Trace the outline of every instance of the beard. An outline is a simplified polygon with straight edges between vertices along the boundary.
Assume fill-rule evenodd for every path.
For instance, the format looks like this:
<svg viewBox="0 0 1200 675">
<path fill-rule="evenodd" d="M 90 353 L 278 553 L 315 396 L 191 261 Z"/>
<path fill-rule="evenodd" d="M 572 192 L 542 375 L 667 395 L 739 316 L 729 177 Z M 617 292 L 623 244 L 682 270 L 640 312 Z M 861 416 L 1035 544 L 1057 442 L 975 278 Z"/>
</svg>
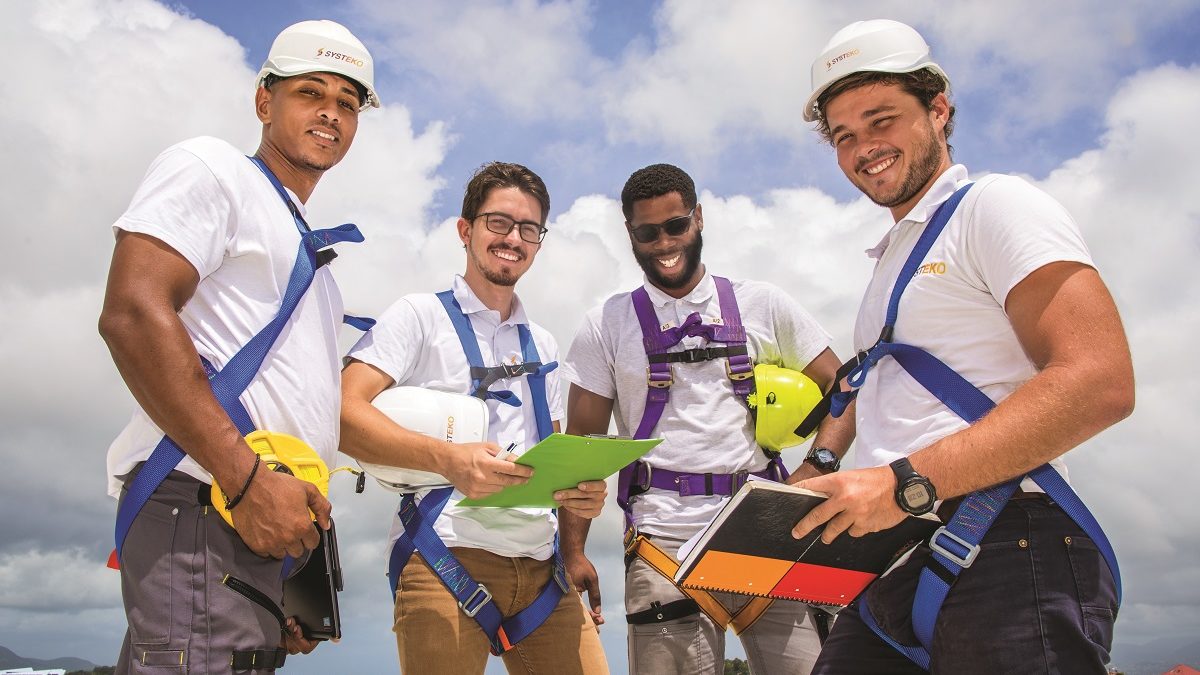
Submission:
<svg viewBox="0 0 1200 675">
<path fill-rule="evenodd" d="M 686 245 L 681 252 L 681 260 L 674 269 L 679 269 L 680 273 L 675 277 L 666 277 L 655 257 L 650 254 L 639 252 L 636 245 L 633 250 L 634 257 L 652 284 L 662 289 L 676 289 L 687 285 L 693 278 L 701 263 L 702 242 L 702 232 L 696 227 L 694 240 Z"/>
<path fill-rule="evenodd" d="M 485 279 L 489 282 L 499 286 L 512 287 L 518 282 L 519 275 L 509 270 L 495 269 L 485 265 L 472 246 L 468 245 L 467 250 L 472 263 Z M 522 255 L 519 251 L 505 244 L 499 244 L 488 248 L 487 250 L 506 250 L 518 255 Z"/>
<path fill-rule="evenodd" d="M 861 191 L 876 204 L 888 208 L 892 208 L 906 203 L 919 193 L 930 181 L 941 164 L 941 157 L 939 139 L 931 124 L 927 124 L 927 133 L 924 139 L 915 149 L 914 159 L 900 185 L 890 194 L 873 194 L 860 186 Z M 863 164 L 873 162 L 876 158 L 868 158 Z M 886 155 L 888 151 L 881 151 L 880 156 Z"/>
</svg>

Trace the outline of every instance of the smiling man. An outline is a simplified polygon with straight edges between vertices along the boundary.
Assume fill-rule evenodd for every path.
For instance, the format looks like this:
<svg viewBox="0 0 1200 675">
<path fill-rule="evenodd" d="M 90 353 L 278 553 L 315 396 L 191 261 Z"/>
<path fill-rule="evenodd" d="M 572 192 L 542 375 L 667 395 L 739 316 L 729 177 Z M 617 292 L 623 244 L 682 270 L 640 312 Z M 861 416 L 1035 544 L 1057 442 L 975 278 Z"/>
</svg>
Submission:
<svg viewBox="0 0 1200 675">
<path fill-rule="evenodd" d="M 607 673 L 607 665 L 598 636 L 579 597 L 569 591 L 556 543 L 557 518 L 551 509 L 430 507 L 466 497 L 482 497 L 527 480 L 532 469 L 511 461 L 558 428 L 563 415 L 556 360 L 558 348 L 553 336 L 529 320 L 514 287 L 542 249 L 550 198 L 541 178 L 520 164 L 493 162 L 482 166 L 468 183 L 456 229 L 466 252 L 466 270 L 446 292 L 411 294 L 398 299 L 350 352 L 343 380 L 342 451 L 362 461 L 438 473 L 453 485 L 402 497 L 401 513 L 419 508 L 423 516 L 420 534 L 408 530 L 398 514 L 393 523 L 389 569 L 394 595 L 394 625 L 402 673 L 459 675 L 484 672 L 490 650 L 501 655 L 509 672 L 543 675 Z M 379 393 L 397 384 L 481 397 L 490 411 L 487 442 L 454 444 L 401 427 L 370 403 Z M 554 495 L 563 510 L 586 520 L 598 516 L 607 493 L 604 481 L 589 481 Z M 516 451 L 506 459 L 497 457 L 502 445 Z"/>
<path fill-rule="evenodd" d="M 588 313 L 569 350 L 564 376 L 572 382 L 568 405 L 568 433 L 607 433 L 614 411 L 619 434 L 663 438 L 663 442 L 622 472 L 617 499 L 626 512 L 626 560 L 625 597 L 630 673 L 723 673 L 726 628 L 731 627 L 739 634 L 755 673 L 807 673 L 820 649 L 816 616 L 800 603 L 753 600 L 726 593 L 682 592 L 671 580 L 676 550 L 712 519 L 749 474 L 779 480 L 789 477 L 777 455 L 770 455 L 756 445 L 754 423 L 744 397 L 753 389 L 752 364 L 773 364 L 801 371 L 823 387 L 831 385 L 838 363 L 829 346 L 829 336 L 796 301 L 771 284 L 712 276 L 701 261 L 705 219 L 691 177 L 677 166 L 659 163 L 634 172 L 620 196 L 633 253 L 644 273 L 645 284 L 632 292 L 616 294 Z M 563 517 L 563 548 L 571 578 L 588 593 L 595 622 L 603 623 L 597 572 L 583 553 L 589 522 L 569 515 Z M 851 440 L 834 424 L 821 427 L 799 477 L 811 477 L 833 469 Z"/>
<path fill-rule="evenodd" d="M 283 557 L 299 557 L 320 541 L 309 510 L 328 529 L 330 505 L 313 484 L 264 468 L 242 436 L 255 429 L 286 433 L 306 441 L 329 464 L 337 451 L 340 372 L 336 337 L 343 317 L 341 295 L 327 265 L 333 251 L 319 249 L 339 240 L 360 241 L 362 236 L 339 230 L 310 233 L 302 211 L 323 173 L 343 159 L 355 138 L 360 110 L 377 104 L 370 53 L 345 27 L 330 21 L 306 21 L 286 28 L 278 35 L 260 72 L 254 102 L 262 126 L 261 143 L 252 159 L 224 141 L 201 136 L 168 148 L 154 161 L 127 210 L 115 224 L 116 241 L 99 328 L 139 408 L 108 451 L 109 492 L 119 500 L 117 536 L 123 594 L 129 626 L 117 665 L 118 673 L 157 673 L 166 668 L 198 673 L 269 671 L 284 663 L 285 654 L 314 649 L 291 618 L 284 628 L 270 611 L 220 584 L 227 574 L 262 592 L 266 604 L 281 602 Z M 223 486 L 236 532 L 210 506 L 210 482 Z"/>
<path fill-rule="evenodd" d="M 950 81 L 917 31 L 896 21 L 877 20 L 854 23 L 835 34 L 812 67 L 813 91 L 803 114 L 834 147 L 840 169 L 872 201 L 889 209 L 896 223 L 868 253 L 877 263 L 860 308 L 853 339 L 859 354 L 845 382 L 860 393 L 845 415 L 857 428 L 857 469 L 805 481 L 801 485 L 831 496 L 794 527 L 797 538 L 826 522 L 823 538 L 858 536 L 894 525 L 907 514 L 937 512 L 948 524 L 898 568 L 879 580 L 839 615 L 814 672 L 827 673 L 1104 673 L 1120 594 L 1111 546 L 1067 483 L 1061 455 L 1131 413 L 1134 389 L 1130 353 L 1116 308 L 1070 215 L 1051 197 L 1018 177 L 992 174 L 971 183 L 966 168 L 950 161 L 955 108 L 948 98 Z"/>
</svg>

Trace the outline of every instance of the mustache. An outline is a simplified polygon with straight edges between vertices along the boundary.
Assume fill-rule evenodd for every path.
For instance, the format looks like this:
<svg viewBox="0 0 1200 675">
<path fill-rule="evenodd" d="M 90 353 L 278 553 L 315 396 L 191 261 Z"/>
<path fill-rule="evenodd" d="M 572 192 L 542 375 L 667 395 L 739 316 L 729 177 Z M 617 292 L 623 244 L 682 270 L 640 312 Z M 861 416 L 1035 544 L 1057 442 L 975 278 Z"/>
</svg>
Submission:
<svg viewBox="0 0 1200 675">
<path fill-rule="evenodd" d="M 520 248 L 513 246 L 506 242 L 500 242 L 488 247 L 488 252 L 497 251 L 508 251 L 518 255 L 522 260 L 525 256 L 525 252 Z"/>
<path fill-rule="evenodd" d="M 866 157 L 859 160 L 856 164 L 855 171 L 861 171 L 864 167 L 881 159 L 897 154 L 895 150 L 890 148 L 888 149 L 881 149 L 877 150 Z"/>
</svg>

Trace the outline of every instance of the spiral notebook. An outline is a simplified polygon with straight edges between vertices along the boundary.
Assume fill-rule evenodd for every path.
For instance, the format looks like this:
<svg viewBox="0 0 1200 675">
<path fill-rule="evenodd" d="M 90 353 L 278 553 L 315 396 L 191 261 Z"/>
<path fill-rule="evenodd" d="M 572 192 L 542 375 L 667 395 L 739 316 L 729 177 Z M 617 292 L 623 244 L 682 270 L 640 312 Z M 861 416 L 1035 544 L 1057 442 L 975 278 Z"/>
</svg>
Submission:
<svg viewBox="0 0 1200 675">
<path fill-rule="evenodd" d="M 685 588 L 738 593 L 843 608 L 906 553 L 928 538 L 941 523 L 934 515 L 908 517 L 892 528 L 857 538 L 843 533 L 829 546 L 820 541 L 822 526 L 798 541 L 790 535 L 794 525 L 804 515 L 827 498 L 823 494 L 769 481 L 754 481 L 742 486 L 705 530 L 680 565 L 674 580 Z"/>
</svg>

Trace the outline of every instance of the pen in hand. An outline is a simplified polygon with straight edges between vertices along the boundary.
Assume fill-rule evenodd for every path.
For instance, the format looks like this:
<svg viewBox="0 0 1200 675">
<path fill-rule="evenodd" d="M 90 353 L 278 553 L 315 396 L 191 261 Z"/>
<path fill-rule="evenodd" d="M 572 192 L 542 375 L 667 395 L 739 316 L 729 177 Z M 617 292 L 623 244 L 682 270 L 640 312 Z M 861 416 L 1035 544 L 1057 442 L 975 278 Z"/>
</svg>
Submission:
<svg viewBox="0 0 1200 675">
<path fill-rule="evenodd" d="M 514 450 L 516 446 L 516 442 L 512 442 L 503 450 L 495 456 L 496 459 L 501 460 L 506 460 L 512 455 Z"/>
</svg>

